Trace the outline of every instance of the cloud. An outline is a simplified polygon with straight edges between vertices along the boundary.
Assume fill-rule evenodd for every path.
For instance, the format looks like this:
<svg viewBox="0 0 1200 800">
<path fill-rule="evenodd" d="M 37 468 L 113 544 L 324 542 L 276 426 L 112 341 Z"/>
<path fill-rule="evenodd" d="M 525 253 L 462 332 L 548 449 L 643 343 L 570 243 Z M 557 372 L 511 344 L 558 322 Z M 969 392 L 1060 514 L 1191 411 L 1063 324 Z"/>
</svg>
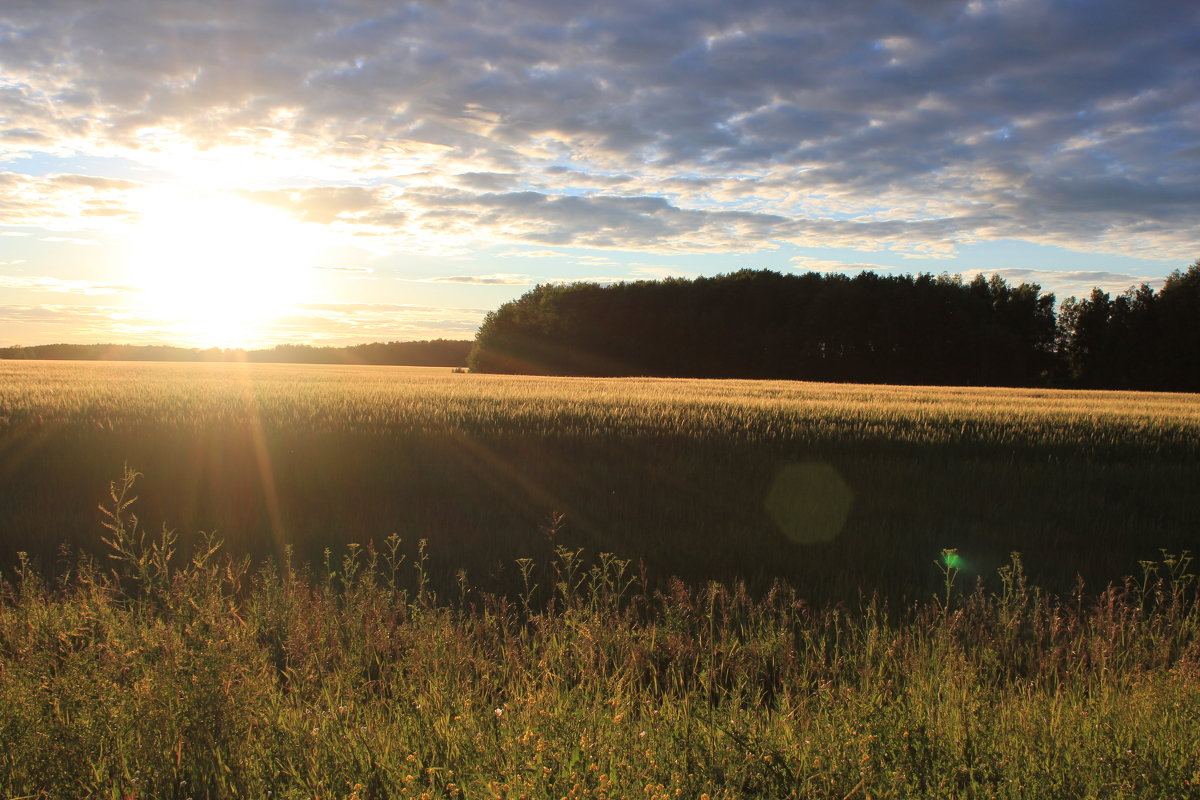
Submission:
<svg viewBox="0 0 1200 800">
<path fill-rule="evenodd" d="M 1008 238 L 1177 262 L 1195 257 L 1194 221 L 1200 202 L 1200 114 L 1196 3 L 1164 0 L 1152 12 L 1124 0 L 970 0 L 697 3 L 692 0 L 614 0 L 599 8 L 534 0 L 426 0 L 396 6 L 363 0 L 318 3 L 237 3 L 60 0 L 6 4 L 0 12 L 0 155 L 94 151 L 174 161 L 177 148 L 241 148 L 272 164 L 285 146 L 298 157 L 296 171 L 333 164 L 353 175 L 340 186 L 274 190 L 261 197 L 307 220 L 418 246 L 432 236 L 517 242 L 666 252 L 756 250 L 784 241 L 950 256 L 964 242 Z M 0 183 L 0 225 L 38 225 L 124 214 L 119 187 L 36 181 L 26 193 Z M 59 193 L 74 204 L 56 208 Z"/>
<path fill-rule="evenodd" d="M 488 310 L 484 309 L 380 303 L 310 303 L 298 305 L 292 314 L 280 318 L 271 324 L 271 337 L 276 341 L 314 341 L 329 344 L 353 344 L 368 341 L 396 341 L 444 338 L 453 339 L 472 339 Z"/>
<path fill-rule="evenodd" d="M 1027 283 L 1040 285 L 1044 293 L 1054 293 L 1060 301 L 1070 296 L 1083 297 L 1090 295 L 1093 289 L 1098 288 L 1112 295 L 1118 295 L 1129 289 L 1145 284 L 1157 290 L 1163 285 L 1163 278 L 1105 271 L 1077 270 L 1045 270 L 1021 268 L 1003 268 L 995 270 L 974 270 L 965 272 L 964 277 L 968 279 L 978 274 L 998 275 L 1012 285 Z"/>
<path fill-rule="evenodd" d="M 697 278 L 698 274 L 689 270 L 683 270 L 672 267 L 664 267 L 653 265 L 646 265 L 630 264 L 631 274 L 636 278 L 656 279 L 675 278 Z"/>
<path fill-rule="evenodd" d="M 489 275 L 437 277 L 426 279 L 427 282 L 440 283 L 449 283 L 483 285 L 507 285 L 512 286 L 533 285 L 536 281 L 527 275 L 499 273 Z"/>
<path fill-rule="evenodd" d="M 101 229 L 136 220 L 137 216 L 129 204 L 132 192 L 140 188 L 140 184 L 131 181 L 99 178 L 73 174 L 55 174 L 43 176 L 32 176 L 9 172 L 0 172 L 0 225 L 11 226 L 36 227 L 51 230 Z M 71 237 L 44 237 L 48 241 L 72 241 Z M 9 236 L 20 236 L 24 232 L 5 232 Z M 80 240 L 75 243 L 96 244 L 90 240 Z"/>
<path fill-rule="evenodd" d="M 0 304 L 0 343 L 29 345 L 57 343 L 83 343 L 106 342 L 139 344 L 171 342 L 173 333 L 169 322 L 140 311 L 121 306 L 55 304 Z"/>
<path fill-rule="evenodd" d="M 519 177 L 515 174 L 487 172 L 489 173 L 470 172 L 454 175 L 454 181 L 470 189 L 492 191 L 508 189 L 519 182 Z"/>
<path fill-rule="evenodd" d="M 852 263 L 827 259 L 820 259 L 804 256 L 796 256 L 789 259 L 794 269 L 806 272 L 854 272 L 869 271 L 886 273 L 896 271 L 894 267 L 869 263 Z"/>
<path fill-rule="evenodd" d="M 551 250 L 527 250 L 512 249 L 497 253 L 498 257 L 507 258 L 536 258 L 543 259 L 547 258 L 556 259 L 564 258 L 564 253 L 559 251 Z"/>
<path fill-rule="evenodd" d="M 337 222 L 371 225 L 378 224 L 390 213 L 386 210 L 387 193 L 384 189 L 355 186 L 320 186 L 316 187 L 302 187 L 272 190 L 242 191 L 242 195 L 254 201 L 285 210 L 301 220 L 326 225 Z M 385 220 L 382 224 L 395 224 L 403 220 L 403 214 Z"/>
<path fill-rule="evenodd" d="M 42 293 L 87 295 L 91 296 L 102 295 L 123 294 L 134 291 L 133 287 L 107 284 L 83 280 L 74 280 L 43 276 L 23 276 L 17 277 L 0 275 L 0 288 L 23 290 Z"/>
<path fill-rule="evenodd" d="M 91 239 L 80 238 L 76 237 L 56 236 L 41 237 L 40 241 L 52 243 L 63 243 L 84 246 L 102 246 L 102 242 Z"/>
<path fill-rule="evenodd" d="M 757 249 L 772 246 L 773 240 L 786 236 L 794 226 L 783 216 L 736 211 L 682 209 L 659 197 L 592 196 L 550 195 L 533 191 L 498 193 L 471 193 L 451 190 L 406 192 L 405 201 L 415 208 L 421 224 L 450 235 L 488 234 L 495 239 L 561 246 L 632 249 L 668 252 L 692 252 L 723 248 Z"/>
</svg>

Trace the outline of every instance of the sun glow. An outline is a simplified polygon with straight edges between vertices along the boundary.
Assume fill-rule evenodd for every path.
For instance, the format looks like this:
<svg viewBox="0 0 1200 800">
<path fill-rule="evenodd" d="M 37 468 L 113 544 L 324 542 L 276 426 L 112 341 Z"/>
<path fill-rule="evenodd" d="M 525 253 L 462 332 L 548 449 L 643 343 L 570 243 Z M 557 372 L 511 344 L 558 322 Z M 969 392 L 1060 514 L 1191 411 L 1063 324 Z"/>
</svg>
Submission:
<svg viewBox="0 0 1200 800">
<path fill-rule="evenodd" d="M 227 192 L 158 189 L 147 192 L 139 206 L 140 220 L 129 257 L 129 279 L 140 292 L 146 311 L 163 322 L 163 335 L 185 345 L 230 347 L 263 345 L 275 339 L 271 333 L 281 318 L 312 289 L 313 268 L 320 249 L 314 229 L 283 212 Z"/>
</svg>

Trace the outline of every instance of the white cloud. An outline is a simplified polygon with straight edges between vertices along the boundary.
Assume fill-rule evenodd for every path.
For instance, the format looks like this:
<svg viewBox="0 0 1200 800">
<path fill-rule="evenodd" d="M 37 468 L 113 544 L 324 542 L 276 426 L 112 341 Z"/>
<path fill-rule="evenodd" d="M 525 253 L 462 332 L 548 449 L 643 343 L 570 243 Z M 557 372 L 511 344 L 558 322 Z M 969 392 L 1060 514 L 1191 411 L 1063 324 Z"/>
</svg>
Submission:
<svg viewBox="0 0 1200 800">
<path fill-rule="evenodd" d="M 631 273 L 635 278 L 642 279 L 687 278 L 696 278 L 700 274 L 693 271 L 676 268 L 642 264 L 629 264 Z"/>
<path fill-rule="evenodd" d="M 316 331 L 322 344 L 352 344 L 367 341 L 399 341 L 443 338 L 452 339 L 472 339 L 488 310 L 456 307 L 426 306 L 385 303 L 311 303 L 298 305 L 294 313 L 276 320 L 271 327 L 271 335 L 277 341 L 311 341 Z"/>
<path fill-rule="evenodd" d="M 1038 284 L 1044 293 L 1054 293 L 1057 299 L 1062 300 L 1069 296 L 1082 297 L 1088 296 L 1094 288 L 1098 288 L 1112 295 L 1118 295 L 1129 289 L 1145 284 L 1155 289 L 1161 288 L 1163 282 L 1162 278 L 1104 271 L 1078 270 L 1049 270 L 1018 268 L 1004 268 L 993 270 L 970 270 L 963 273 L 965 280 L 980 274 L 987 276 L 998 275 L 1012 285 L 1023 283 Z"/>
<path fill-rule="evenodd" d="M 40 241 L 52 243 L 62 243 L 93 247 L 98 246 L 102 246 L 102 242 L 95 240 L 75 237 L 57 236 L 41 237 Z"/>
<path fill-rule="evenodd" d="M 43 276 L 0 276 L 0 288 L 15 289 L 44 293 L 88 295 L 101 295 L 124 294 L 134 290 L 129 286 L 112 285 L 83 280 L 74 280 Z"/>
<path fill-rule="evenodd" d="M 136 215 L 130 206 L 131 193 L 142 186 L 134 182 L 73 174 L 55 174 L 44 176 L 31 176 L 10 172 L 0 172 L 0 225 L 17 226 L 55 231 L 104 230 L 136 220 Z M 79 244 L 96 244 L 95 240 L 63 235 L 39 237 L 46 241 L 67 241 Z M 9 231 L 6 236 L 31 235 L 26 231 Z"/>
<path fill-rule="evenodd" d="M 829 259 L 820 259 L 804 256 L 795 256 L 788 260 L 795 269 L 805 272 L 858 272 L 862 271 L 887 272 L 893 272 L 896 268 L 870 263 L 852 263 Z"/>
<path fill-rule="evenodd" d="M 488 275 L 473 275 L 438 277 L 429 278 L 424 280 L 433 283 L 449 283 L 483 285 L 505 285 L 512 286 L 533 285 L 536 281 L 527 275 L 504 273 L 496 273 Z"/>
<path fill-rule="evenodd" d="M 557 259 L 564 258 L 566 254 L 558 251 L 550 250 L 525 250 L 512 249 L 497 253 L 498 257 L 507 258 L 552 258 Z"/>
</svg>

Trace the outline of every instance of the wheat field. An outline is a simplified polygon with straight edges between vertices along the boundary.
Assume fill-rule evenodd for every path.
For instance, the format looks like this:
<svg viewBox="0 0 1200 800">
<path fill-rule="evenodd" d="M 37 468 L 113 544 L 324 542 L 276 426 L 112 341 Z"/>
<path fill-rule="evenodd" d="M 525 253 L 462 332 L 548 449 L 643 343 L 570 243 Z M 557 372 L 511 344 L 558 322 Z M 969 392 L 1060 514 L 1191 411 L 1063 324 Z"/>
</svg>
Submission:
<svg viewBox="0 0 1200 800">
<path fill-rule="evenodd" d="M 1185 550 L 1198 533 L 1190 510 L 1200 472 L 1200 404 L 1193 395 L 739 381 L 551 378 L 457 374 L 445 369 L 231 364 L 0 362 L 0 545 L 9 556 L 22 549 L 50 562 L 61 543 L 86 547 L 97 539 L 97 505 L 107 484 L 127 465 L 142 472 L 140 514 L 151 529 L 166 525 L 186 537 L 214 530 L 235 550 L 261 556 L 292 550 L 305 560 L 318 560 L 324 548 L 400 535 L 409 548 L 427 538 L 435 570 L 448 578 L 463 568 L 482 583 L 512 579 L 511 559 L 541 551 L 547 518 L 560 517 L 558 541 L 641 561 L 655 575 L 768 581 L 781 576 L 822 597 L 875 589 L 898 595 L 923 596 L 931 579 L 930 562 L 943 547 L 957 548 L 970 575 L 990 575 L 1016 549 L 1040 580 L 1067 587 L 1079 573 L 1092 583 L 1119 578 L 1162 549 Z"/>
</svg>

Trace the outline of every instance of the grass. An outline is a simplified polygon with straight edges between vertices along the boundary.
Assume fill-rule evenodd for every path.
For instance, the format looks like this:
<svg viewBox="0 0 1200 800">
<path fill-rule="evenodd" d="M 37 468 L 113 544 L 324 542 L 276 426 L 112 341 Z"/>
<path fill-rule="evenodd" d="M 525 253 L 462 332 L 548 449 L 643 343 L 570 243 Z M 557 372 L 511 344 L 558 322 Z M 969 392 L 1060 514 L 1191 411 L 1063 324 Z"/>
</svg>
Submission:
<svg viewBox="0 0 1200 800">
<path fill-rule="evenodd" d="M 513 595 L 488 594 L 462 576 L 454 593 L 439 594 L 429 580 L 426 558 L 406 559 L 394 537 L 377 548 L 351 547 L 311 569 L 286 559 L 255 568 L 209 541 L 179 567 L 174 534 L 143 532 L 133 515 L 134 473 L 126 473 L 105 504 L 105 558 L 79 553 L 57 577 L 45 577 L 22 558 L 0 586 L 0 791 L 3 797 L 546 798 L 1183 798 L 1200 796 L 1200 608 L 1190 556 L 1164 554 L 1121 583 L 1059 596 L 1031 585 L 1019 555 L 998 571 L 992 591 L 963 581 L 953 550 L 927 566 L 940 585 L 939 595 L 897 607 L 869 594 L 847 604 L 815 607 L 784 583 L 756 596 L 742 583 L 668 584 L 651 590 L 627 561 L 556 544 L 545 561 L 521 560 L 522 589 Z"/>
</svg>

